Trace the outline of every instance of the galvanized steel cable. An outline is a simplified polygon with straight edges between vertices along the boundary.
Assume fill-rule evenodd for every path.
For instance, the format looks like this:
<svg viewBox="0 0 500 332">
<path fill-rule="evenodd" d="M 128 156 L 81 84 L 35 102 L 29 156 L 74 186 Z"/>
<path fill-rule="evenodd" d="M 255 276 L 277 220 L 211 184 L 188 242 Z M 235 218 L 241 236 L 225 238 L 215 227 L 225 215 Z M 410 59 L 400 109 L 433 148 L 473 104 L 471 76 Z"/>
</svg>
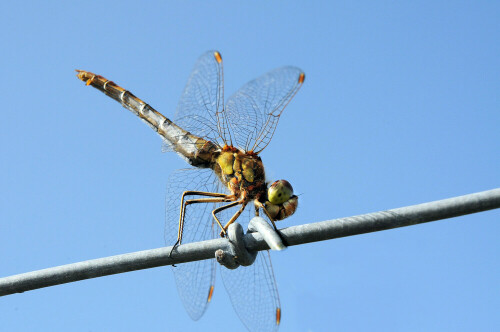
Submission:
<svg viewBox="0 0 500 332">
<path fill-rule="evenodd" d="M 407 226 L 500 208 L 500 188 L 481 192 L 410 206 L 349 217 L 289 227 L 280 230 L 280 234 L 286 245 L 290 246 L 367 233 Z M 0 278 L 0 296 L 23 292 L 45 287 L 114 274 L 199 260 L 214 258 L 214 254 L 218 249 L 229 250 L 229 241 L 223 238 L 200 242 L 184 244 L 176 248 L 173 255 L 168 257 L 172 247 L 166 247 L 101 258 Z M 245 246 L 250 251 L 257 251 L 270 249 L 259 233 L 249 233 L 244 236 Z"/>
</svg>

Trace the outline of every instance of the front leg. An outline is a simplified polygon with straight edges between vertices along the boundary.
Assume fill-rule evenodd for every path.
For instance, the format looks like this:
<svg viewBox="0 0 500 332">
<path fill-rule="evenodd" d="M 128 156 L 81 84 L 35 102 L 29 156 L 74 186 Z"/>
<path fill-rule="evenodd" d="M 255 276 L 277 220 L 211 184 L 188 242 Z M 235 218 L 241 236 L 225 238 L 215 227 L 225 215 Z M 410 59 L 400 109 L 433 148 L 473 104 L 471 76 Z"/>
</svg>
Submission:
<svg viewBox="0 0 500 332">
<path fill-rule="evenodd" d="M 265 207 L 264 204 L 256 200 L 257 201 L 254 201 L 255 206 L 256 210 L 256 216 L 259 216 L 259 214 L 258 210 L 261 208 L 264 212 L 271 222 L 275 230 L 278 231 L 277 227 L 276 226 L 275 222 Z"/>
</svg>

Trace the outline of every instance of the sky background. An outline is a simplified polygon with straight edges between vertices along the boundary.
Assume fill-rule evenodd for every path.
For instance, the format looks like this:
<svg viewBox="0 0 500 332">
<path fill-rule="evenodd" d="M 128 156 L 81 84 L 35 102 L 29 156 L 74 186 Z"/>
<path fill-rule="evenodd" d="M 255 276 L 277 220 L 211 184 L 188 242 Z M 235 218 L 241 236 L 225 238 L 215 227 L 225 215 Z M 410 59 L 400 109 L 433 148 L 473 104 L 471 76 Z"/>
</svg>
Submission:
<svg viewBox="0 0 500 332">
<path fill-rule="evenodd" d="M 0 183 L 0 277 L 86 260 L 163 246 L 165 188 L 169 172 L 187 165 L 175 154 L 161 152 L 161 140 L 154 132 L 117 103 L 76 79 L 74 69 L 83 69 L 103 75 L 130 90 L 167 116 L 171 116 L 197 57 L 209 49 L 219 49 L 224 59 L 226 95 L 271 69 L 285 65 L 294 65 L 306 71 L 306 82 L 284 113 L 270 146 L 261 154 L 270 179 L 288 178 L 301 198 L 297 214 L 278 225 L 284 227 L 354 215 L 426 202 L 500 187 L 500 115 L 499 111 L 500 71 L 500 4 L 494 1 L 444 2 L 349 1 L 159 2 L 120 1 L 110 2 L 3 2 L 0 6 L 1 73 L 0 88 L 2 99 Z M 500 329 L 499 210 L 432 223 L 294 247 L 272 255 L 283 310 L 281 331 L 490 331 Z M 219 277 L 211 306 L 200 321 L 191 321 L 179 300 L 170 266 L 66 284 L 0 298 L 0 331 L 243 331 Z"/>
</svg>

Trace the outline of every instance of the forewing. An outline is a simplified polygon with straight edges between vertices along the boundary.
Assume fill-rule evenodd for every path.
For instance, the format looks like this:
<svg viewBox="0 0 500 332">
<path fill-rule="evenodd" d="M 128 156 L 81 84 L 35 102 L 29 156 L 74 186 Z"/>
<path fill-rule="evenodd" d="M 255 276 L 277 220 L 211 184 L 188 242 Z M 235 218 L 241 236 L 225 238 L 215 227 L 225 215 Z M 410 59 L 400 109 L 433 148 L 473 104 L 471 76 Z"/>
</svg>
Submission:
<svg viewBox="0 0 500 332">
<path fill-rule="evenodd" d="M 205 311 L 209 302 L 209 294 L 215 281 L 215 259 L 180 264 L 173 268 L 173 270 L 179 294 L 187 312 L 193 320 L 199 319 Z M 220 189 L 218 180 L 211 169 L 190 168 L 175 171 L 170 177 L 167 185 L 166 208 L 165 239 L 167 247 L 173 245 L 177 240 L 181 196 L 184 191 L 191 190 L 209 192 L 213 192 Z M 196 242 L 214 238 L 220 229 L 214 221 L 210 212 L 221 204 L 207 203 L 200 203 L 187 206 L 186 211 L 182 243 Z M 193 197 L 188 195 L 188 199 Z"/>
<path fill-rule="evenodd" d="M 239 147 L 247 151 L 251 151 L 260 152 L 268 145 L 273 135 L 281 115 L 284 109 L 300 88 L 305 78 L 304 74 L 299 68 L 291 67 L 282 67 L 274 70 L 244 85 L 240 90 L 230 97 L 226 104 L 225 113 L 228 121 L 233 142 Z"/>
<path fill-rule="evenodd" d="M 241 266 L 234 270 L 220 266 L 222 279 L 233 306 L 240 319 L 249 331 L 277 331 L 279 326 L 279 321 L 281 314 L 281 307 L 275 278 L 271 262 L 269 251 L 263 251 L 258 253 L 256 260 L 251 266 Z M 238 220 L 246 230 L 247 224 L 253 213 L 253 209 L 247 208 L 250 213 L 244 213 Z"/>
<path fill-rule="evenodd" d="M 224 131 L 223 126 L 218 118 L 224 108 L 222 59 L 219 52 L 215 51 L 208 51 L 201 56 L 197 61 L 194 67 L 179 101 L 176 113 L 173 120 L 179 126 L 193 134 L 218 144 L 224 143 L 220 133 Z"/>
</svg>

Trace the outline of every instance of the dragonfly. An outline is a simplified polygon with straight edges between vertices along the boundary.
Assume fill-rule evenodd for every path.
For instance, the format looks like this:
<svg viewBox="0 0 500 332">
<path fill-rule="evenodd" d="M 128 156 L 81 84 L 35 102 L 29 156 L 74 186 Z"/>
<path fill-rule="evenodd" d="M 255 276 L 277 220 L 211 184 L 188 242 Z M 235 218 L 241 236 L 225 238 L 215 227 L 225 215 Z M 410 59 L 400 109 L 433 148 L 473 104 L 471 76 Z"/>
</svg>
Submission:
<svg viewBox="0 0 500 332">
<path fill-rule="evenodd" d="M 284 109 L 296 94 L 304 82 L 305 74 L 298 68 L 289 66 L 276 69 L 244 85 L 224 103 L 224 84 L 222 55 L 217 51 L 208 51 L 197 60 L 180 99 L 173 121 L 169 119 L 126 89 L 103 77 L 83 70 L 77 70 L 77 77 L 117 101 L 145 122 L 160 135 L 164 142 L 164 150 L 177 152 L 191 167 L 174 171 L 167 182 L 165 236 L 166 244 L 177 246 L 184 242 L 196 242 L 226 235 L 227 227 L 237 220 L 245 227 L 252 214 L 266 218 L 276 228 L 275 222 L 291 216 L 297 210 L 298 200 L 289 181 L 281 180 L 270 183 L 266 179 L 263 163 L 259 155 L 270 143 Z M 249 331 L 277 331 L 281 320 L 281 306 L 269 252 L 260 252 L 252 266 L 242 266 L 234 270 L 221 267 L 221 275 L 234 309 Z M 216 263 L 214 259 L 180 264 L 173 269 L 178 291 L 187 312 L 193 320 L 198 320 L 205 313 L 214 293 Z"/>
</svg>

